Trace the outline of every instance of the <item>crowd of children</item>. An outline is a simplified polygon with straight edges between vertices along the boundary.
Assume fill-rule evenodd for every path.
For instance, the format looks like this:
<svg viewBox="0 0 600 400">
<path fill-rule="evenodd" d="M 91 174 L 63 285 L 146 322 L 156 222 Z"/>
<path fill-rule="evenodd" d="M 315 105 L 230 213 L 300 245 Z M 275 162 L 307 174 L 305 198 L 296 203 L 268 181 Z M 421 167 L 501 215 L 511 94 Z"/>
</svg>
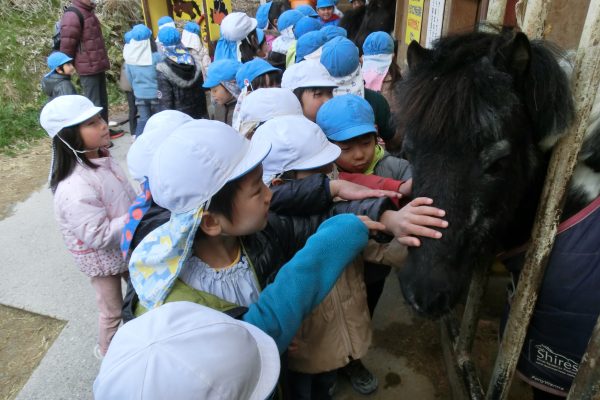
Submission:
<svg viewBox="0 0 600 400">
<path fill-rule="evenodd" d="M 49 71 L 42 84 L 51 101 L 44 108 L 39 120 L 52 139 L 54 154 L 50 179 L 56 215 L 67 246 L 81 270 L 91 277 L 100 311 L 97 356 L 105 358 L 93 388 L 96 399 L 126 398 L 143 392 L 152 398 L 250 398 L 331 399 L 340 373 L 347 376 L 355 390 L 366 395 L 378 389 L 378 378 L 361 362 L 371 343 L 371 319 L 391 267 L 401 267 L 408 246 L 420 246 L 419 237 L 440 238 L 447 223 L 429 198 L 411 199 L 411 169 L 409 163 L 388 153 L 385 145 L 396 136 L 390 124 L 389 86 L 402 77 L 393 60 L 394 42 L 390 35 L 381 31 L 367 36 L 362 53 L 347 37 L 333 0 L 318 0 L 316 10 L 307 4 L 291 10 L 286 2 L 275 0 L 260 6 L 255 17 L 232 11 L 223 19 L 213 61 L 202 44 L 198 24 L 188 22 L 181 33 L 170 16 L 159 19 L 156 39 L 145 25 L 136 25 L 124 36 L 124 70 L 139 116 L 127 162 L 132 177 L 141 184 L 137 195 L 107 149 L 110 139 L 99 109 L 77 93 L 70 81 L 73 70 L 70 57 L 58 52 L 48 58 Z M 120 278 L 128 279 L 128 291 L 123 301 Z M 127 322 L 118 331 L 121 318 Z"/>
</svg>

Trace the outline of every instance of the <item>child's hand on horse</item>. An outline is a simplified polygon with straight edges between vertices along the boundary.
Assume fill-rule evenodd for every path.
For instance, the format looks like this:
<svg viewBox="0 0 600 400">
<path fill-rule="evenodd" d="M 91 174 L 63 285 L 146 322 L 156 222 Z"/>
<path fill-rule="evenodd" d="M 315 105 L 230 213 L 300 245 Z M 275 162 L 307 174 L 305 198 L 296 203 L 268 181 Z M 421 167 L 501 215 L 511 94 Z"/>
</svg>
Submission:
<svg viewBox="0 0 600 400">
<path fill-rule="evenodd" d="M 448 222 L 442 219 L 445 215 L 445 211 L 432 206 L 433 200 L 429 198 L 420 197 L 413 200 L 401 209 L 397 211 L 387 211 L 383 213 L 380 220 L 386 227 L 388 232 L 394 235 L 399 242 L 407 246 L 419 247 L 421 243 L 417 236 L 438 239 L 442 237 L 442 233 L 432 228 L 447 228 Z"/>
<path fill-rule="evenodd" d="M 388 197 L 393 199 L 402 197 L 402 193 L 387 190 L 373 189 L 348 181 L 340 180 L 330 180 L 330 190 L 332 198 L 338 198 L 342 200 L 352 201 L 355 200 L 360 200 L 377 197 Z"/>
</svg>

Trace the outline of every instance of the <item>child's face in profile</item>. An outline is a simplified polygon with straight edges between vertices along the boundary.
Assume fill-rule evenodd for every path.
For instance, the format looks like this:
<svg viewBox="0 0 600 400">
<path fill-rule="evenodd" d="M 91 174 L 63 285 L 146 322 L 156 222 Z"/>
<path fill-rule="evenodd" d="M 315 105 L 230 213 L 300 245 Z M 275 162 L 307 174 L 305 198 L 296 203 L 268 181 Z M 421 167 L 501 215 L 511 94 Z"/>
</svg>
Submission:
<svg viewBox="0 0 600 400">
<path fill-rule="evenodd" d="M 94 149 L 102 147 L 108 147 L 110 144 L 110 135 L 107 123 L 104 120 L 99 114 L 98 114 L 80 124 L 79 133 L 86 149 Z"/>
<path fill-rule="evenodd" d="M 317 88 L 315 89 L 306 90 L 302 93 L 300 101 L 302 106 L 304 116 L 313 122 L 315 122 L 317 113 L 320 108 L 326 101 L 330 100 L 333 96 L 333 88 Z"/>
<path fill-rule="evenodd" d="M 75 70 L 75 69 L 72 63 L 66 63 L 59 67 L 60 69 L 59 73 L 63 75 L 71 76 L 74 74 Z"/>
<path fill-rule="evenodd" d="M 223 105 L 230 101 L 233 97 L 229 91 L 221 84 L 218 85 L 210 89 L 212 99 L 216 104 Z"/>
<path fill-rule="evenodd" d="M 368 134 L 362 135 L 346 141 L 338 142 L 333 141 L 342 151 L 336 163 L 341 170 L 352 173 L 364 173 L 370 165 L 373 159 L 375 151 L 376 140 L 374 132 Z"/>
<path fill-rule="evenodd" d="M 327 21 L 331 19 L 333 15 L 334 11 L 334 7 L 333 6 L 329 7 L 317 8 L 317 12 L 319 16 L 323 21 Z"/>
<path fill-rule="evenodd" d="M 262 176 L 263 170 L 261 165 L 260 165 L 241 178 L 233 203 L 232 221 L 225 220 L 222 224 L 223 234 L 239 237 L 255 233 L 260 231 L 266 227 L 267 223 L 269 207 L 272 196 L 270 189 L 263 183 Z"/>
</svg>

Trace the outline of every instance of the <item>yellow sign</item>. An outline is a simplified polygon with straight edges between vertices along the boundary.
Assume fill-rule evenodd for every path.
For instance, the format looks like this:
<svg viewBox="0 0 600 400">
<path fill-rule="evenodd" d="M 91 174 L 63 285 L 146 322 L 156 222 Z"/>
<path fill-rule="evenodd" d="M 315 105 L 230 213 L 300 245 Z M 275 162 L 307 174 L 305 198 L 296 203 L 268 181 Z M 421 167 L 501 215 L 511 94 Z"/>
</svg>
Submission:
<svg viewBox="0 0 600 400">
<path fill-rule="evenodd" d="M 201 26 L 201 34 L 204 45 L 208 47 L 208 43 L 218 40 L 220 36 L 220 26 L 221 22 L 228 14 L 232 12 L 231 0 L 141 0 L 146 24 L 147 26 L 151 26 L 155 35 L 157 34 L 157 22 L 160 17 L 167 15 L 171 16 L 176 20 L 193 21 L 197 23 Z"/>
<path fill-rule="evenodd" d="M 414 40 L 418 42 L 420 41 L 420 37 L 422 25 L 422 21 L 424 6 L 424 0 L 409 0 L 408 5 L 407 21 L 405 41 L 406 44 L 410 44 Z"/>
</svg>

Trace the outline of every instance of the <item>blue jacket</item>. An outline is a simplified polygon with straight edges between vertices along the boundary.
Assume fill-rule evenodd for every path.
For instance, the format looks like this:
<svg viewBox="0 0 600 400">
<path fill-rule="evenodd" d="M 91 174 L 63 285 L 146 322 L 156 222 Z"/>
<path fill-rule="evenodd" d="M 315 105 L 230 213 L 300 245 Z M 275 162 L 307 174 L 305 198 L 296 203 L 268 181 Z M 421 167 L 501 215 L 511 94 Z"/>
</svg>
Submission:
<svg viewBox="0 0 600 400">
<path fill-rule="evenodd" d="M 126 64 L 126 70 L 128 79 L 131 84 L 136 99 L 156 99 L 158 90 L 156 67 L 157 64 L 160 60 L 160 55 L 156 52 L 152 54 L 153 65 L 142 66 Z"/>
<path fill-rule="evenodd" d="M 567 394 L 569 390 L 597 319 L 600 314 L 600 198 L 598 198 L 582 210 L 559 225 L 557 236 L 548 263 L 537 301 L 520 356 L 517 369 L 526 380 L 532 384 Z M 506 267 L 518 277 L 524 257 L 523 252 L 505 261 Z M 500 332 L 504 329 L 507 317 L 505 313 Z"/>
</svg>

